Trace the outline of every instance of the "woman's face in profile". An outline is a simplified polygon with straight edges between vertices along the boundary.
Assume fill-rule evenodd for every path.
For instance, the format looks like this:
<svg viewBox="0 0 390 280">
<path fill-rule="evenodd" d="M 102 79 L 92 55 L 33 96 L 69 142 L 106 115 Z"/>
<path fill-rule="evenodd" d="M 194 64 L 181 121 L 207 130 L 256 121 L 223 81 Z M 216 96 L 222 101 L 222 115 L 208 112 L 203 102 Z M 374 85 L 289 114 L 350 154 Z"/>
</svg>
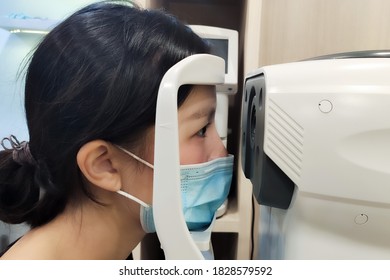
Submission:
<svg viewBox="0 0 390 280">
<path fill-rule="evenodd" d="M 216 100 L 215 86 L 194 86 L 191 92 L 178 111 L 179 134 L 180 156 L 180 165 L 201 163 L 209 161 L 217 158 L 226 156 L 227 152 L 217 131 L 215 122 Z"/>
<path fill-rule="evenodd" d="M 216 100 L 215 86 L 198 85 L 193 87 L 189 95 L 180 107 L 178 111 L 179 142 L 180 148 L 180 165 L 202 163 L 221 157 L 227 156 L 227 152 L 217 131 L 215 122 Z M 154 129 L 147 134 L 148 148 L 144 159 L 153 164 L 154 152 Z"/>
<path fill-rule="evenodd" d="M 215 86 L 202 86 L 194 86 L 189 95 L 180 107 L 178 111 L 179 142 L 180 148 L 180 164 L 183 165 L 201 163 L 206 162 L 221 157 L 227 156 L 227 151 L 217 131 L 215 122 L 216 100 Z M 153 170 L 149 168 L 143 168 L 142 173 L 138 173 L 143 177 L 143 184 L 142 193 L 136 195 L 150 204 L 152 200 L 153 178 Z M 154 129 L 150 129 L 146 137 L 147 149 L 144 154 L 143 159 L 152 164 L 154 163 Z M 133 180 L 129 177 L 129 183 Z"/>
</svg>

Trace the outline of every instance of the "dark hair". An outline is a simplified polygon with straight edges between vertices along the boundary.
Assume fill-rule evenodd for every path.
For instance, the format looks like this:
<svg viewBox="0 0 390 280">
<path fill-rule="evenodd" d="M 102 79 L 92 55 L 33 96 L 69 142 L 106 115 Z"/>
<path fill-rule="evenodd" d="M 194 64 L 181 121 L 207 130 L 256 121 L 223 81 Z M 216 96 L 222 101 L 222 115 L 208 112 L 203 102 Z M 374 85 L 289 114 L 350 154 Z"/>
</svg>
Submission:
<svg viewBox="0 0 390 280">
<path fill-rule="evenodd" d="M 115 143 L 126 143 L 127 146 L 136 145 L 146 128 L 154 125 L 157 93 L 159 85 L 163 76 L 170 67 L 187 56 L 197 53 L 208 53 L 208 47 L 205 42 L 174 17 L 158 10 L 145 10 L 126 4 L 108 1 L 92 4 L 76 12 L 57 26 L 44 38 L 35 51 L 28 67 L 25 88 L 25 108 L 30 137 L 29 148 L 36 163 L 21 165 L 12 159 L 12 151 L 0 151 L 0 219 L 8 223 L 17 223 L 26 222 L 33 227 L 46 223 L 62 212 L 71 197 L 75 197 L 81 189 L 84 194 L 93 199 L 86 185 L 82 183 L 82 177 L 76 162 L 76 155 L 83 144 L 95 139 L 101 139 Z M 183 99 L 187 95 L 178 93 Z"/>
</svg>

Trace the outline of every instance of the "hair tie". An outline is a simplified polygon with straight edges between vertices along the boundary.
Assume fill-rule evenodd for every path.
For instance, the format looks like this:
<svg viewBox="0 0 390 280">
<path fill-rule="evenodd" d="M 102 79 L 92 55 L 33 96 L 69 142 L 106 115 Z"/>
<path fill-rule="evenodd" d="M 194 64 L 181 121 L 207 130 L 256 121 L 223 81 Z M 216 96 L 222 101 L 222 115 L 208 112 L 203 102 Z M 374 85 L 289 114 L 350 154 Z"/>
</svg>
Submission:
<svg viewBox="0 0 390 280">
<path fill-rule="evenodd" d="M 35 161 L 30 151 L 29 144 L 29 143 L 25 141 L 19 142 L 17 138 L 13 135 L 8 136 L 10 137 L 4 137 L 1 141 L 1 145 L 4 149 L 5 150 L 12 150 L 12 154 L 13 160 L 21 165 L 29 164 L 34 166 L 35 162 Z M 8 142 L 8 145 L 6 145 L 6 142 Z"/>
</svg>

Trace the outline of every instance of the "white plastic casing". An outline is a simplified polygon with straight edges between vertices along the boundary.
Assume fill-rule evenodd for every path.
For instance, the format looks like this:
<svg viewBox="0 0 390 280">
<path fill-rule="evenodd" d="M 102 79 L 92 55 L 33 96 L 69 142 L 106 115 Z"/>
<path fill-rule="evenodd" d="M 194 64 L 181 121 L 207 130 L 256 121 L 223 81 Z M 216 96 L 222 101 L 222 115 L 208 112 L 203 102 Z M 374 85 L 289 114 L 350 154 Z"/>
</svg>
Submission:
<svg viewBox="0 0 390 280">
<path fill-rule="evenodd" d="M 228 45 L 227 54 L 227 71 L 225 74 L 225 78 L 224 83 L 217 85 L 217 92 L 221 93 L 230 94 L 234 94 L 237 92 L 238 80 L 238 32 L 235 30 L 217 27 L 212 26 L 198 25 L 191 25 L 189 26 L 196 34 L 204 39 L 216 39 L 227 40 Z"/>
</svg>

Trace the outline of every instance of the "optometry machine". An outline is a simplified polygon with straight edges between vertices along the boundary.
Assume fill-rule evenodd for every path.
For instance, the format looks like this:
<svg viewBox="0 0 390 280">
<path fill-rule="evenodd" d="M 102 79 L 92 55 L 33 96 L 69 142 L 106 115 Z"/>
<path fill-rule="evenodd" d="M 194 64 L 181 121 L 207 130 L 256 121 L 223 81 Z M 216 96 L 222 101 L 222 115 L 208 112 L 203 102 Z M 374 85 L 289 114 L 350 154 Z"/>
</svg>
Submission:
<svg viewBox="0 0 390 280">
<path fill-rule="evenodd" d="M 390 52 L 379 51 L 371 52 L 367 51 L 326 56 L 311 60 L 263 67 L 246 76 L 243 98 L 242 139 L 242 165 L 245 176 L 252 181 L 254 195 L 260 207 L 258 259 L 390 259 L 390 110 Z"/>
</svg>

